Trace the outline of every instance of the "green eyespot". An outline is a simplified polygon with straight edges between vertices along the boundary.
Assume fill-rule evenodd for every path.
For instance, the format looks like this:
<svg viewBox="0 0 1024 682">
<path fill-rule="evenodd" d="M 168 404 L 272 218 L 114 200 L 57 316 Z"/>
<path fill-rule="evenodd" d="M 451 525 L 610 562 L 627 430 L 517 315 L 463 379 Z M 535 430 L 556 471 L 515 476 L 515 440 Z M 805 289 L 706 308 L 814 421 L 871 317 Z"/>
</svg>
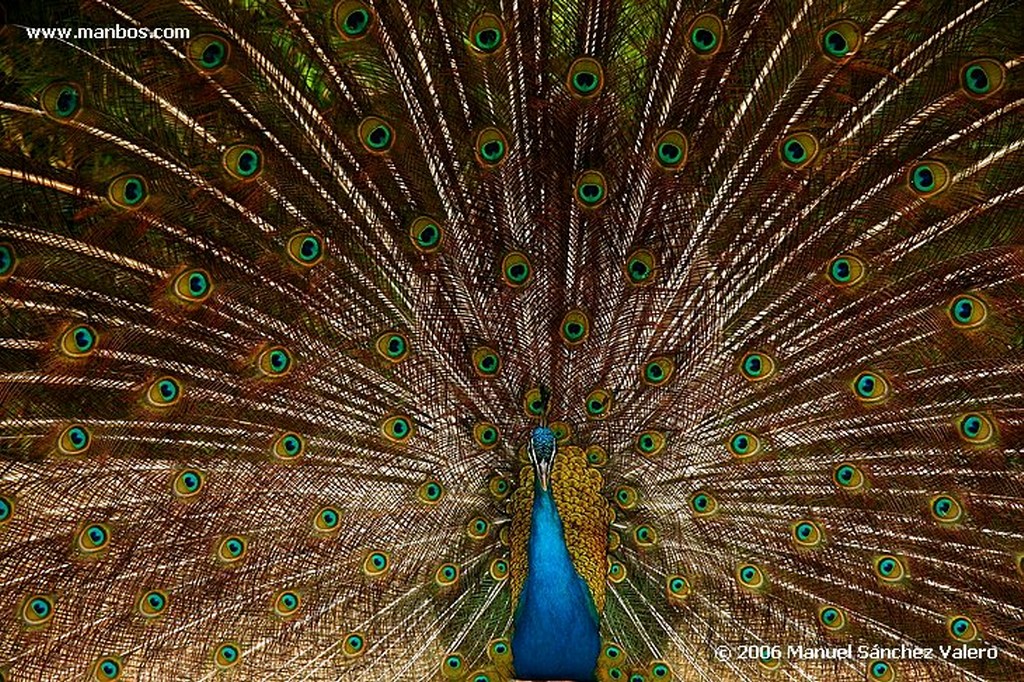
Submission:
<svg viewBox="0 0 1024 682">
<path fill-rule="evenodd" d="M 671 380 L 675 370 L 675 364 L 672 358 L 665 356 L 658 356 L 651 359 L 645 363 L 642 370 L 641 379 L 644 383 L 650 386 L 663 386 Z"/>
<path fill-rule="evenodd" d="M 480 165 L 486 168 L 493 168 L 499 166 L 505 161 L 508 149 L 508 141 L 502 132 L 496 128 L 489 127 L 482 130 L 476 138 L 475 150 L 477 161 Z"/>
<path fill-rule="evenodd" d="M 734 434 L 728 441 L 727 446 L 730 453 L 736 458 L 741 460 L 750 458 L 760 453 L 762 446 L 760 439 L 752 433 L 743 431 Z"/>
<path fill-rule="evenodd" d="M 595 97 L 601 92 L 604 84 L 604 73 L 599 61 L 588 57 L 582 57 L 575 60 L 570 67 L 566 80 L 566 84 L 570 92 L 576 97 L 587 99 Z"/>
<path fill-rule="evenodd" d="M 488 536 L 490 529 L 490 523 L 481 517 L 473 517 L 467 525 L 467 533 L 470 538 L 474 540 L 482 540 Z"/>
<path fill-rule="evenodd" d="M 6 279 L 13 273 L 17 263 L 17 256 L 11 244 L 0 241 L 0 281 Z"/>
<path fill-rule="evenodd" d="M 182 272 L 174 278 L 171 288 L 172 293 L 183 303 L 194 305 L 199 304 L 209 298 L 213 291 L 213 285 L 209 276 L 206 272 L 200 269 L 190 269 Z"/>
<path fill-rule="evenodd" d="M 960 437 L 969 443 L 977 445 L 983 445 L 991 443 L 995 439 L 996 433 L 996 429 L 992 420 L 988 417 L 979 413 L 968 413 L 960 417 L 956 420 L 957 430 Z"/>
<path fill-rule="evenodd" d="M 947 630 L 951 637 L 957 641 L 965 643 L 973 641 L 978 638 L 979 631 L 972 619 L 964 615 L 956 615 L 950 617 L 947 621 Z"/>
<path fill-rule="evenodd" d="M 372 26 L 375 18 L 373 12 L 365 3 L 352 0 L 343 0 L 335 5 L 333 13 L 334 25 L 341 37 L 346 40 L 357 40 L 366 36 Z"/>
<path fill-rule="evenodd" d="M 881 376 L 872 372 L 862 372 L 852 381 L 852 387 L 856 398 L 863 403 L 876 403 L 884 400 L 889 396 L 890 390 L 888 382 Z"/>
<path fill-rule="evenodd" d="M 257 366 L 261 374 L 267 377 L 276 378 L 281 377 L 287 374 L 291 371 L 293 364 L 293 360 L 288 350 L 281 346 L 273 346 L 261 352 L 257 359 Z"/>
<path fill-rule="evenodd" d="M 853 55 L 859 50 L 862 40 L 862 33 L 857 25 L 849 21 L 839 21 L 828 26 L 821 34 L 821 48 L 826 56 L 837 61 Z"/>
<path fill-rule="evenodd" d="M 368 116 L 361 121 L 358 127 L 358 133 L 359 139 L 365 149 L 374 154 L 383 154 L 389 151 L 393 144 L 395 135 L 392 126 L 381 118 L 374 116 Z"/>
<path fill-rule="evenodd" d="M 316 532 L 326 534 L 336 531 L 339 527 L 341 513 L 338 508 L 331 506 L 325 506 L 316 510 L 313 517 L 313 527 Z"/>
<path fill-rule="evenodd" d="M 474 370 L 478 375 L 485 378 L 489 378 L 497 375 L 501 368 L 501 362 L 500 357 L 495 350 L 487 346 L 481 346 L 476 348 L 472 351 L 471 358 Z"/>
<path fill-rule="evenodd" d="M 31 595 L 23 601 L 20 611 L 21 620 L 26 627 L 40 627 L 46 624 L 52 619 L 54 612 L 54 601 L 52 597 L 45 595 Z"/>
<path fill-rule="evenodd" d="M 301 435 L 293 432 L 286 432 L 277 437 L 272 447 L 271 453 L 274 458 L 282 462 L 294 462 L 304 453 L 306 445 L 305 440 Z"/>
<path fill-rule="evenodd" d="M 222 164 L 226 172 L 235 179 L 241 181 L 249 181 L 255 179 L 261 173 L 263 166 L 263 159 L 261 151 L 255 147 L 244 144 L 239 144 L 228 148 L 224 153 L 222 160 Z"/>
<path fill-rule="evenodd" d="M 858 258 L 852 255 L 846 254 L 832 260 L 829 264 L 827 271 L 827 275 L 832 284 L 839 287 L 847 287 L 856 284 L 862 280 L 866 271 L 864 263 Z"/>
<path fill-rule="evenodd" d="M 229 565 L 238 563 L 243 559 L 247 551 L 247 540 L 241 536 L 231 535 L 221 539 L 217 545 L 216 552 L 217 559 L 224 564 Z"/>
<path fill-rule="evenodd" d="M 489 422 L 478 422 L 473 429 L 473 437 L 477 444 L 484 450 L 492 450 L 497 444 L 500 437 L 500 431 L 495 425 Z"/>
<path fill-rule="evenodd" d="M 724 33 L 724 27 L 722 21 L 716 16 L 712 14 L 704 14 L 697 17 L 687 31 L 689 47 L 699 56 L 710 56 L 715 54 L 721 49 Z"/>
<path fill-rule="evenodd" d="M 148 197 L 148 185 L 143 177 L 131 174 L 120 175 L 109 183 L 107 193 L 107 197 L 110 202 L 117 207 L 126 210 L 132 210 L 140 208 L 145 202 Z"/>
<path fill-rule="evenodd" d="M 105 524 L 99 523 L 89 523 L 81 527 L 76 537 L 76 546 L 78 550 L 84 554 L 94 554 L 103 551 L 109 547 L 111 540 L 111 534 L 109 529 Z"/>
<path fill-rule="evenodd" d="M 476 53 L 482 55 L 494 54 L 504 43 L 504 28 L 500 18 L 487 12 L 475 18 L 469 29 L 469 43 Z"/>
<path fill-rule="evenodd" d="M 0 529 L 1 529 L 8 524 L 14 515 L 15 505 L 12 498 L 6 495 L 0 495 Z"/>
<path fill-rule="evenodd" d="M 524 286 L 529 283 L 532 275 L 532 268 L 529 260 L 523 252 L 512 251 L 503 258 L 502 265 L 502 278 L 507 285 L 513 288 L 519 288 Z"/>
<path fill-rule="evenodd" d="M 805 519 L 794 522 L 791 526 L 791 536 L 793 541 L 798 548 L 817 548 L 823 543 L 824 535 L 820 525 L 814 521 Z"/>
<path fill-rule="evenodd" d="M 301 595 L 297 592 L 293 590 L 284 590 L 277 593 L 274 597 L 272 603 L 272 610 L 274 614 L 280 618 L 289 618 L 295 615 L 299 611 L 302 601 Z"/>
<path fill-rule="evenodd" d="M 970 61 L 960 71 L 960 85 L 964 93 L 975 99 L 984 99 L 993 95 L 1002 89 L 1005 83 L 1006 71 L 1003 64 L 993 59 L 983 58 Z"/>
<path fill-rule="evenodd" d="M 496 581 L 503 581 L 508 577 L 509 571 L 509 563 L 504 559 L 498 558 L 491 561 L 489 568 L 489 575 Z"/>
<path fill-rule="evenodd" d="M 667 130 L 657 140 L 654 147 L 654 157 L 658 165 L 664 170 L 677 171 L 685 165 L 688 154 L 688 140 L 679 130 Z"/>
<path fill-rule="evenodd" d="M 608 556 L 608 566 L 607 577 L 609 581 L 615 584 L 623 582 L 627 576 L 627 569 L 624 564 Z"/>
<path fill-rule="evenodd" d="M 689 506 L 697 518 L 708 517 L 715 513 L 718 508 L 718 503 L 711 493 L 704 491 L 698 491 L 691 495 L 688 501 Z"/>
<path fill-rule="evenodd" d="M 862 471 L 857 467 L 848 463 L 844 463 L 837 466 L 833 473 L 832 479 L 835 484 L 844 489 L 852 491 L 857 491 L 861 490 L 865 487 L 866 479 Z"/>
<path fill-rule="evenodd" d="M 639 500 L 639 496 L 635 488 L 624 485 L 617 488 L 613 497 L 615 503 L 621 510 L 630 510 L 636 508 Z"/>
<path fill-rule="evenodd" d="M 590 392 L 585 399 L 585 408 L 588 419 L 596 420 L 605 419 L 611 411 L 613 403 L 613 396 L 610 391 L 599 388 Z"/>
<path fill-rule="evenodd" d="M 845 612 L 838 607 L 831 605 L 824 605 L 818 609 L 818 620 L 826 630 L 836 632 L 845 628 L 847 622 Z"/>
<path fill-rule="evenodd" d="M 440 566 L 435 573 L 435 581 L 438 585 L 443 587 L 452 585 L 458 580 L 460 572 L 459 568 L 456 564 L 450 563 L 445 563 Z"/>
<path fill-rule="evenodd" d="M 72 358 L 80 358 L 88 356 L 95 350 L 98 339 L 96 331 L 88 325 L 81 324 L 69 327 L 62 333 L 58 345 L 63 354 Z"/>
<path fill-rule="evenodd" d="M 664 661 L 653 661 L 649 667 L 650 675 L 653 680 L 667 680 L 671 679 L 673 673 L 669 664 Z"/>
<path fill-rule="evenodd" d="M 892 682 L 896 679 L 895 668 L 887 662 L 879 660 L 871 660 L 868 664 L 868 671 L 869 679 L 878 682 Z"/>
<path fill-rule="evenodd" d="M 507 661 L 511 661 L 511 645 L 507 639 L 502 638 L 489 641 L 487 652 L 490 660 L 497 663 Z"/>
<path fill-rule="evenodd" d="M 445 494 L 445 490 L 441 483 L 432 479 L 421 484 L 417 490 L 417 498 L 422 502 L 428 504 L 435 504 L 439 502 Z"/>
<path fill-rule="evenodd" d="M 78 424 L 67 427 L 60 435 L 57 442 L 57 447 L 60 453 L 66 455 L 80 455 L 85 453 L 89 449 L 91 442 L 91 432 L 83 425 Z"/>
<path fill-rule="evenodd" d="M 640 454 L 646 457 L 655 457 L 663 452 L 667 442 L 665 434 L 661 432 L 653 430 L 648 430 L 638 434 L 634 442 L 634 448 Z"/>
<path fill-rule="evenodd" d="M 761 568 L 751 563 L 741 563 L 736 570 L 736 578 L 741 587 L 755 591 L 763 589 L 767 584 L 766 578 Z"/>
<path fill-rule="evenodd" d="M 508 497 L 511 490 L 511 485 L 505 477 L 497 473 L 489 479 L 488 484 L 489 491 L 494 498 L 500 501 Z"/>
<path fill-rule="evenodd" d="M 201 491 L 204 485 L 205 477 L 199 470 L 189 468 L 183 470 L 176 474 L 172 484 L 172 490 L 175 496 L 182 500 L 187 500 L 195 498 Z"/>
<path fill-rule="evenodd" d="M 595 445 L 592 445 L 586 448 L 586 456 L 589 465 L 599 468 L 605 466 L 608 461 L 608 456 L 605 450 L 599 446 Z"/>
<path fill-rule="evenodd" d="M 679 604 L 683 603 L 690 595 L 692 587 L 689 580 L 685 577 L 681 575 L 670 575 L 666 577 L 666 595 L 670 603 Z"/>
<path fill-rule="evenodd" d="M 287 246 L 287 254 L 294 263 L 304 267 L 312 267 L 322 261 L 324 254 L 324 244 L 322 238 L 312 232 L 301 232 L 290 237 Z"/>
<path fill-rule="evenodd" d="M 214 73 L 222 68 L 227 64 L 230 54 L 229 44 L 219 36 L 208 34 L 202 34 L 192 39 L 188 44 L 187 49 L 188 58 L 197 69 L 206 73 Z"/>
<path fill-rule="evenodd" d="M 547 414 L 550 407 L 544 400 L 541 391 L 539 387 L 532 387 L 525 392 L 523 399 L 523 408 L 526 415 L 532 418 L 540 418 Z"/>
<path fill-rule="evenodd" d="M 397 331 L 388 331 L 377 337 L 375 344 L 375 348 L 378 355 L 388 362 L 395 363 L 400 362 L 408 357 L 410 352 L 410 346 L 408 338 L 405 334 Z"/>
<path fill-rule="evenodd" d="M 145 395 L 146 401 L 151 407 L 158 408 L 166 408 L 174 405 L 180 400 L 182 392 L 181 384 L 175 379 L 171 377 L 161 377 L 150 384 Z"/>
<path fill-rule="evenodd" d="M 639 549 L 645 549 L 654 546 L 658 541 L 658 534 L 654 528 L 645 524 L 635 526 L 632 533 L 634 542 Z"/>
<path fill-rule="evenodd" d="M 907 576 L 906 568 L 902 560 L 898 557 L 886 554 L 875 557 L 873 561 L 874 572 L 883 583 L 892 584 L 900 582 Z"/>
<path fill-rule="evenodd" d="M 628 257 L 624 266 L 626 276 L 628 283 L 636 286 L 640 286 L 648 284 L 653 280 L 656 273 L 656 260 L 653 253 L 645 249 L 638 249 Z"/>
<path fill-rule="evenodd" d="M 959 522 L 963 516 L 963 508 L 961 504 L 951 496 L 946 494 L 941 494 L 931 498 L 929 505 L 929 509 L 934 519 L 942 523 L 946 523 L 951 524 Z"/>
<path fill-rule="evenodd" d="M 954 298 L 950 303 L 947 309 L 947 313 L 954 326 L 961 329 L 971 329 L 979 327 L 986 321 L 988 312 L 986 304 L 975 296 L 964 294 Z"/>
<path fill-rule="evenodd" d="M 366 575 L 372 577 L 380 576 L 388 571 L 390 567 L 390 557 L 389 553 L 377 550 L 369 552 L 364 559 L 363 566 L 363 570 Z"/>
<path fill-rule="evenodd" d="M 604 662 L 608 662 L 613 664 L 617 664 L 626 660 L 626 653 L 621 645 L 614 643 L 608 643 L 604 645 L 599 660 L 599 666 L 603 663 L 600 659 L 604 659 Z"/>
<path fill-rule="evenodd" d="M 779 147 L 779 153 L 783 163 L 793 169 L 802 169 L 812 162 L 819 152 L 819 144 L 815 136 L 808 132 L 798 132 L 784 138 Z"/>
<path fill-rule="evenodd" d="M 217 668 L 223 670 L 227 670 L 233 668 L 241 661 L 242 655 L 241 651 L 237 644 L 229 642 L 220 644 L 215 650 L 214 655 L 214 661 Z"/>
<path fill-rule="evenodd" d="M 343 636 L 342 641 L 342 650 L 344 655 L 349 658 L 354 658 L 360 656 L 364 651 L 366 644 L 365 637 L 360 633 L 350 633 Z"/>
<path fill-rule="evenodd" d="M 388 418 L 381 424 L 381 430 L 384 436 L 389 440 L 396 443 L 404 443 L 414 434 L 414 427 L 411 418 L 405 415 L 396 415 Z"/>
<path fill-rule="evenodd" d="M 122 678 L 122 666 L 120 660 L 115 657 L 108 656 L 101 658 L 94 662 L 92 669 L 92 679 L 98 682 L 113 682 Z"/>
<path fill-rule="evenodd" d="M 757 382 L 765 380 L 774 374 L 775 368 L 775 363 L 772 357 L 765 353 L 759 352 L 752 352 L 745 355 L 740 362 L 740 372 L 746 379 L 752 382 Z"/>
<path fill-rule="evenodd" d="M 575 197 L 579 205 L 586 209 L 595 209 L 601 206 L 607 199 L 607 185 L 603 174 L 595 170 L 589 170 L 580 174 L 575 185 Z"/>
<path fill-rule="evenodd" d="M 168 597 L 167 593 L 161 590 L 152 590 L 142 594 L 139 599 L 137 606 L 139 613 L 146 618 L 155 618 L 163 614 L 166 610 L 168 603 Z"/>
<path fill-rule="evenodd" d="M 919 196 L 927 198 L 935 195 L 946 189 L 952 176 L 945 164 L 935 161 L 926 161 L 912 167 L 908 175 L 908 183 L 912 191 Z"/>
<path fill-rule="evenodd" d="M 559 329 L 561 338 L 566 345 L 573 347 L 580 345 L 588 338 L 590 329 L 590 324 L 588 316 L 582 310 L 574 309 L 566 313 L 562 321 Z"/>
<path fill-rule="evenodd" d="M 413 221 L 409 228 L 409 238 L 415 249 L 423 253 L 435 253 L 440 249 L 444 236 L 444 230 L 438 221 L 428 216 L 420 216 Z"/>
<path fill-rule="evenodd" d="M 47 86 L 39 95 L 40 106 L 47 115 L 59 121 L 72 121 L 82 110 L 82 90 L 78 85 L 66 82 L 57 82 Z"/>
</svg>

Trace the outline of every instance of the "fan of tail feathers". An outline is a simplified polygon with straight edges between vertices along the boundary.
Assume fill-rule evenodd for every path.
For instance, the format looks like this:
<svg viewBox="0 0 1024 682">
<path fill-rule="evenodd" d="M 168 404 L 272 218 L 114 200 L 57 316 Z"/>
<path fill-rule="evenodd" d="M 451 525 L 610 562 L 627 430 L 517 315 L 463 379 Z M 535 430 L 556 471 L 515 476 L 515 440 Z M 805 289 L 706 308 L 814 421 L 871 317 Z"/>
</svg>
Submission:
<svg viewBox="0 0 1024 682">
<path fill-rule="evenodd" d="M 49 3 L 7 18 L 0 68 L 0 680 L 630 680 L 1024 680 L 1024 6 L 1020 2 L 583 0 L 133 2 L 92 0 L 71 8 Z"/>
</svg>

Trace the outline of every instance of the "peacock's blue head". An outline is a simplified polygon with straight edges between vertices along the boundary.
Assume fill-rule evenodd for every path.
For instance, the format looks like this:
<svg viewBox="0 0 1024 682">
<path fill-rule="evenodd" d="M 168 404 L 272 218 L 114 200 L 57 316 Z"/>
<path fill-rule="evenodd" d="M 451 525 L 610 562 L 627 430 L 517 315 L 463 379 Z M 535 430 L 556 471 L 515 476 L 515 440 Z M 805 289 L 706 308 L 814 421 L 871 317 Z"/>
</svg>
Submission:
<svg viewBox="0 0 1024 682">
<path fill-rule="evenodd" d="M 528 446 L 529 457 L 542 488 L 547 490 L 556 451 L 556 439 L 553 431 L 546 426 L 537 426 L 533 431 Z"/>
</svg>

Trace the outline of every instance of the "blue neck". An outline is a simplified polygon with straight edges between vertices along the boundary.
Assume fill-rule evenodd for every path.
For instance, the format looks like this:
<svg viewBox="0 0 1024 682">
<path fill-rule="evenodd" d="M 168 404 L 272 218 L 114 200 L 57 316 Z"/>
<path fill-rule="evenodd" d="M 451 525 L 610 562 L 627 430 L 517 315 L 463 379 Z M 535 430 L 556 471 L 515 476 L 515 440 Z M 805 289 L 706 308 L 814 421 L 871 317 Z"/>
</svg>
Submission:
<svg viewBox="0 0 1024 682">
<path fill-rule="evenodd" d="M 588 587 L 576 571 L 564 541 L 562 525 L 551 492 L 536 485 L 532 513 L 528 573 L 515 613 L 512 647 L 514 668 L 517 678 L 532 680 L 569 680 L 587 682 L 593 680 L 600 647 L 597 613 Z"/>
</svg>

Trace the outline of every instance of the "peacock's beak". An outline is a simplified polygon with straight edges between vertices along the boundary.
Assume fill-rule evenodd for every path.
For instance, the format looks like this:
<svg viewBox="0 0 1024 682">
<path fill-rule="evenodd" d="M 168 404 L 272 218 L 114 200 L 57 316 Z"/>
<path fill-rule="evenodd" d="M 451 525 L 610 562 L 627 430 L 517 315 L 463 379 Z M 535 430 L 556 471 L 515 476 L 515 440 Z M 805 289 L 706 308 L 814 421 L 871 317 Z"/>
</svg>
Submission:
<svg viewBox="0 0 1024 682">
<path fill-rule="evenodd" d="M 539 481 L 543 490 L 548 490 L 550 481 L 551 467 L 551 461 L 549 460 L 538 462 L 535 468 L 538 476 Z"/>
</svg>

